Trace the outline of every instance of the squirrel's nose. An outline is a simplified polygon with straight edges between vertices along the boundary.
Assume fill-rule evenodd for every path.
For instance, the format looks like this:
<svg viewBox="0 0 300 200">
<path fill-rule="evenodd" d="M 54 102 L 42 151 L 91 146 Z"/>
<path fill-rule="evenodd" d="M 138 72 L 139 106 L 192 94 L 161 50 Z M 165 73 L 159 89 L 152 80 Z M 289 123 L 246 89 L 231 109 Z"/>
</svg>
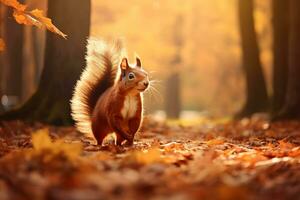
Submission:
<svg viewBox="0 0 300 200">
<path fill-rule="evenodd" d="M 143 83 L 145 87 L 148 87 L 149 83 L 150 82 L 146 81 Z"/>
</svg>

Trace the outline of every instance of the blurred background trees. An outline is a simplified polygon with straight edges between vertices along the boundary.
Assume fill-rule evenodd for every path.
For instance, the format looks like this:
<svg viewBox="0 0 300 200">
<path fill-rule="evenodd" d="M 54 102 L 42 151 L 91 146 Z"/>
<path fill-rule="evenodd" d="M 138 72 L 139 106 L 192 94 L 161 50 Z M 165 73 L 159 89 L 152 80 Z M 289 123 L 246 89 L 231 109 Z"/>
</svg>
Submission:
<svg viewBox="0 0 300 200">
<path fill-rule="evenodd" d="M 238 117 L 242 117 L 249 116 L 254 113 L 267 111 L 268 107 L 268 97 L 266 85 L 261 63 L 259 49 L 257 41 L 257 37 L 255 29 L 254 14 L 254 4 L 253 0 L 239 0 L 238 5 L 238 10 L 240 33 L 241 40 L 242 58 L 242 64 L 244 71 L 246 79 L 246 98 L 244 106 L 238 115 Z"/>
<path fill-rule="evenodd" d="M 74 0 L 53 0 L 48 2 L 48 15 L 59 28 L 60 26 L 69 39 L 65 40 L 50 32 L 46 33 L 46 43 L 44 52 L 44 64 L 43 69 L 37 89 L 30 98 L 19 108 L 10 111 L 0 118 L 9 120 L 17 118 L 21 119 L 41 121 L 57 124 L 71 124 L 72 120 L 70 116 L 70 99 L 72 95 L 74 86 L 80 75 L 85 64 L 86 40 L 89 36 L 90 20 L 90 1 Z M 22 52 L 23 48 L 15 45 L 12 41 L 17 41 L 7 38 L 7 52 L 17 49 Z M 11 85 L 11 81 L 22 79 L 14 75 L 22 75 L 22 70 L 19 72 L 14 72 L 7 83 Z M 17 59 L 4 56 L 3 61 L 15 60 L 22 61 L 22 53 Z M 35 76 L 27 79 L 31 81 L 35 80 Z M 22 63 L 17 63 L 16 66 L 23 67 Z M 31 55 L 40 50 L 36 49 L 35 51 L 31 51 Z M 4 30 L 8 30 L 9 26 L 4 26 Z M 24 29 L 21 25 L 13 24 Z M 32 42 L 34 47 L 39 45 Z M 24 54 L 29 54 L 25 49 Z M 39 60 L 33 59 L 38 64 Z M 17 37 L 23 38 L 22 34 Z M 24 44 L 20 40 L 19 44 Z M 23 74 L 27 74 L 26 70 Z M 77 13 L 74 15 L 74 10 Z M 15 46 L 9 46 L 10 44 Z M 34 56 L 40 56 L 38 54 Z"/>
<path fill-rule="evenodd" d="M 22 76 L 23 56 L 22 52 L 24 44 L 23 36 L 24 34 L 24 27 L 17 24 L 13 18 L 11 17 L 13 12 L 12 9 L 6 7 L 1 4 L 1 37 L 5 41 L 10 41 L 6 45 L 5 50 L 1 56 L 1 72 L 0 76 L 1 80 L 1 93 L 6 95 L 6 97 L 2 98 L 2 102 L 9 104 L 15 104 L 21 100 L 22 96 Z M 7 105 L 9 107 L 11 106 Z"/>
<path fill-rule="evenodd" d="M 155 86 L 158 91 L 149 92 L 146 97 L 146 113 L 162 113 L 171 118 L 185 117 L 186 113 L 197 117 L 205 115 L 221 116 L 234 115 L 238 113 L 240 117 L 263 111 L 271 111 L 274 117 L 298 116 L 299 108 L 298 64 L 298 17 L 294 9 L 300 8 L 296 1 L 267 0 L 263 1 L 255 0 L 192 0 L 188 1 L 174 0 L 143 0 L 113 1 L 91 0 L 91 23 L 89 27 L 89 1 L 75 1 L 49 1 L 48 16 L 70 37 L 65 41 L 48 32 L 45 40 L 45 33 L 32 27 L 24 27 L 13 23 L 20 35 L 17 40 L 12 39 L 13 35 L 5 36 L 11 17 L 6 17 L 1 7 L 1 37 L 5 39 L 7 48 L 1 55 L 1 105 L 9 109 L 8 103 L 19 105 L 29 100 L 25 105 L 36 105 L 27 109 L 27 113 L 45 121 L 60 123 L 70 122 L 68 102 L 74 84 L 84 64 L 83 58 L 85 49 L 84 45 L 90 29 L 90 35 L 107 39 L 123 37 L 128 48 L 128 54 L 132 60 L 135 51 L 143 59 L 143 63 L 153 78 L 161 81 Z M 47 1 L 27 0 L 25 4 L 47 10 Z M 37 88 L 37 93 L 32 97 L 41 96 L 34 101 L 30 97 Z M 18 63 L 15 68 L 10 66 L 14 61 Z M 8 54 L 13 51 L 14 58 L 9 58 Z M 21 48 L 10 48 L 17 44 Z M 50 7 L 51 4 L 59 7 Z M 61 105 L 56 104 L 63 101 Z"/>
<path fill-rule="evenodd" d="M 300 80 L 299 82 L 300 74 L 300 15 L 299 10 L 300 6 L 300 2 L 296 0 L 290 0 L 289 5 L 289 26 L 286 31 L 289 35 L 288 51 L 287 84 L 286 93 L 284 97 L 284 102 L 282 107 L 279 113 L 276 117 L 280 119 L 300 119 Z"/>
<path fill-rule="evenodd" d="M 175 53 L 173 57 L 170 61 L 170 71 L 167 76 L 166 80 L 165 99 L 165 111 L 168 118 L 172 118 L 175 119 L 180 117 L 181 107 L 181 90 L 180 86 L 181 86 L 180 70 L 179 70 L 182 64 L 182 50 L 184 42 L 182 41 L 184 40 L 182 32 L 184 31 L 182 29 L 184 21 L 183 16 L 179 15 L 180 16 L 177 16 L 174 22 L 173 29 L 173 34 L 171 37 L 171 43 L 174 44 L 175 48 Z"/>
<path fill-rule="evenodd" d="M 289 50 L 289 0 L 284 1 L 280 0 L 273 0 L 272 5 L 273 19 L 272 17 L 273 35 L 274 38 L 273 43 L 273 96 L 272 107 L 273 115 L 277 115 L 280 111 L 284 103 L 287 85 L 287 81 L 289 58 L 288 60 Z"/>
</svg>

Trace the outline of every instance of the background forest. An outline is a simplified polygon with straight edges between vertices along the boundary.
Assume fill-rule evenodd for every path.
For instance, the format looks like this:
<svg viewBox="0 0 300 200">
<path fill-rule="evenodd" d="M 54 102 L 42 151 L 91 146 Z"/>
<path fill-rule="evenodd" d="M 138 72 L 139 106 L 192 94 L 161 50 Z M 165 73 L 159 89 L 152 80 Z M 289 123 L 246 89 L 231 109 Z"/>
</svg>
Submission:
<svg viewBox="0 0 300 200">
<path fill-rule="evenodd" d="M 299 199 L 300 185 L 300 0 L 112 0 L 0 0 L 0 200 L 60 199 L 86 200 L 113 199 L 197 199 L 235 199 L 264 200 Z M 86 65 L 85 59 L 87 40 L 90 36 L 108 40 L 120 38 L 125 41 L 130 61 L 133 62 L 135 52 L 141 57 L 143 67 L 150 72 L 151 86 L 145 93 L 145 114 L 141 125 L 141 107 L 139 96 L 124 95 L 121 90 L 116 90 L 120 96 L 112 96 L 102 92 L 113 84 L 108 76 L 99 82 L 89 96 L 80 93 L 72 108 L 74 119 L 88 129 L 77 129 L 71 116 L 70 100 L 73 95 L 75 85 Z M 140 70 L 137 58 L 137 74 L 142 77 L 134 89 L 140 91 L 148 87 L 148 81 Z M 123 78 L 118 83 L 121 89 L 123 82 L 130 79 L 126 62 L 122 62 Z M 96 93 L 101 93 L 100 102 L 94 110 L 98 97 Z M 97 111 L 96 117 L 90 115 L 92 111 Z M 90 133 L 92 128 L 93 136 L 84 133 Z M 90 78 L 83 83 L 90 83 Z"/>
<path fill-rule="evenodd" d="M 226 1 L 215 0 L 211 1 L 165 1 L 153 0 L 137 1 L 131 0 L 127 2 L 119 1 L 110 2 L 104 1 L 92 1 L 90 35 L 108 39 L 120 37 L 125 41 L 130 55 L 137 53 L 142 57 L 147 69 L 152 72 L 152 78 L 159 80 L 155 87 L 157 91 L 149 92 L 146 98 L 147 112 L 152 113 L 158 110 L 168 110 L 169 115 L 176 118 L 179 114 L 179 110 L 192 110 L 215 116 L 233 115 L 241 110 L 245 101 L 245 80 L 243 73 L 241 38 L 239 28 L 239 18 L 237 5 L 238 1 L 234 0 Z M 14 23 L 9 10 L 2 6 L 3 14 L 6 9 L 7 14 L 2 15 L 2 21 L 8 24 L 5 32 L 5 23 L 2 23 L 2 34 L 13 31 L 15 35 L 5 35 L 8 49 L 2 53 L 1 77 L 2 109 L 9 109 L 11 105 L 18 105 L 25 102 L 34 92 L 37 88 L 44 62 L 45 38 L 45 31 L 31 27 L 22 27 Z M 272 41 L 272 1 L 256 1 L 252 11 L 257 39 L 259 50 L 260 61 L 266 81 L 269 96 L 273 94 L 272 83 L 272 66 L 273 60 Z M 26 2 L 29 8 L 39 8 L 47 11 L 47 1 L 37 1 L 31 0 Z M 12 53 L 17 63 L 5 61 L 10 53 L 10 40 L 16 42 Z M 77 21 L 77 31 L 81 29 Z M 57 36 L 56 40 L 63 40 Z M 10 97 L 6 103 L 6 96 Z M 64 31 L 63 24 L 60 28 Z M 12 79 L 15 84 L 10 84 Z"/>
</svg>

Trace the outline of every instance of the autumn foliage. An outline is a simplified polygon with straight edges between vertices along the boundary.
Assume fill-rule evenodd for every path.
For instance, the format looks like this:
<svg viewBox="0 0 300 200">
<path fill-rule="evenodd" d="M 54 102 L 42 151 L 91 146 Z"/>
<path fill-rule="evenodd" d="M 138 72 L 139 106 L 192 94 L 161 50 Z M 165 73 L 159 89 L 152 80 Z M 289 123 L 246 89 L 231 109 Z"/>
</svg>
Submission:
<svg viewBox="0 0 300 200">
<path fill-rule="evenodd" d="M 280 122 L 272 124 L 262 119 L 254 118 L 233 122 L 225 122 L 209 119 L 190 126 L 184 125 L 180 122 L 161 122 L 146 118 L 144 126 L 133 147 L 114 146 L 112 138 L 107 137 L 106 146 L 98 146 L 94 144 L 92 139 L 76 132 L 73 127 L 58 128 L 46 126 L 38 123 L 33 126 L 22 122 L 1 122 L 0 127 L 0 181 L 3 187 L 0 191 L 12 199 L 17 199 L 21 197 L 31 199 L 177 199 L 275 199 L 297 199 L 300 189 L 299 158 L 300 160 L 299 135 L 300 126 L 299 122 Z"/>
<path fill-rule="evenodd" d="M 42 10 L 36 9 L 29 11 L 27 10 L 27 6 L 18 2 L 17 0 L 0 0 L 0 4 L 1 3 L 13 9 L 13 16 L 17 23 L 27 25 L 35 26 L 39 28 L 46 28 L 46 29 L 59 35 L 66 39 L 67 35 L 65 34 L 61 31 L 53 24 L 51 19 L 44 16 L 44 14 Z M 4 46 L 4 42 L 1 38 L 0 41 L 0 51 L 4 50 L 5 44 Z"/>
<path fill-rule="evenodd" d="M 3 39 L 0 38 L 0 51 L 3 51 L 5 48 L 5 44 L 3 40 Z"/>
</svg>

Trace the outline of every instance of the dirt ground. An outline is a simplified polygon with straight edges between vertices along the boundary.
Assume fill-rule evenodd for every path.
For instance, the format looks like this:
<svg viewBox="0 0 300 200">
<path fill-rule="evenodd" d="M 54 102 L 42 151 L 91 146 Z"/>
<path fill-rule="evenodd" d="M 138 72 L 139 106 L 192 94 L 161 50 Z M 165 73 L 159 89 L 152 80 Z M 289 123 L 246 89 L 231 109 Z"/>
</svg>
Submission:
<svg viewBox="0 0 300 200">
<path fill-rule="evenodd" d="M 93 144 L 93 140 L 75 131 L 74 127 L 54 127 L 37 123 L 31 124 L 18 121 L 6 122 L 0 122 L 0 200 L 13 199 L 70 199 L 74 200 L 113 199 L 172 199 L 176 200 L 187 199 L 290 199 L 300 199 L 300 121 L 295 121 L 270 123 L 258 118 L 230 122 L 208 119 L 192 125 L 185 125 L 180 122 L 158 122 L 150 119 L 146 120 L 132 147 L 116 147 L 108 137 L 108 144 L 102 147 Z"/>
</svg>

